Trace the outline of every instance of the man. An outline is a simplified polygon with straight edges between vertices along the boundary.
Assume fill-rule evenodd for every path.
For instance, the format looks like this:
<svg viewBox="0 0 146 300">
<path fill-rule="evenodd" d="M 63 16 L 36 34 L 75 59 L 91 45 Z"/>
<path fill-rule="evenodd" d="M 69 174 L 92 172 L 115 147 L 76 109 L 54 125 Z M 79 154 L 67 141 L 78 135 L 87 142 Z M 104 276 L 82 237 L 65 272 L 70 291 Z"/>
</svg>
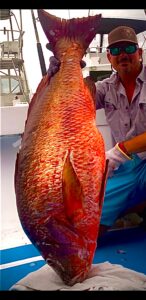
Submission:
<svg viewBox="0 0 146 300">
<path fill-rule="evenodd" d="M 106 158 L 109 159 L 109 170 L 104 201 L 101 219 L 101 230 L 112 226 L 118 217 L 128 209 L 133 207 L 138 204 L 146 203 L 146 67 L 142 63 L 142 50 L 138 45 L 137 37 L 135 32 L 132 28 L 125 26 L 120 26 L 109 32 L 108 39 L 107 56 L 115 72 L 110 77 L 96 83 L 96 109 L 104 108 L 107 121 L 110 127 L 116 145 L 106 153 Z M 49 77 L 56 73 L 59 67 L 59 63 L 56 59 L 52 58 L 48 72 Z"/>
</svg>

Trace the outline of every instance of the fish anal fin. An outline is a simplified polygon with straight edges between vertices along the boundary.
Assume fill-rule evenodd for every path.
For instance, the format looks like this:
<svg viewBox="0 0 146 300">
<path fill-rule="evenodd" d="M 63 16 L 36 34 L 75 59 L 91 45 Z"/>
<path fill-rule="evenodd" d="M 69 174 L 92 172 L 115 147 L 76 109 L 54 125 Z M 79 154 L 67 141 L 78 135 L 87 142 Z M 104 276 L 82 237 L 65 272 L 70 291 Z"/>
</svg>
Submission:
<svg viewBox="0 0 146 300">
<path fill-rule="evenodd" d="M 106 160 L 105 172 L 104 172 L 102 181 L 100 193 L 99 198 L 100 199 L 99 206 L 101 207 L 102 206 L 105 193 L 105 189 L 108 175 L 108 166 L 109 160 Z"/>
<path fill-rule="evenodd" d="M 95 83 L 91 78 L 90 76 L 86 76 L 88 77 L 84 78 L 84 83 L 88 88 L 90 92 L 94 102 L 94 106 L 96 102 L 96 88 Z"/>
<path fill-rule="evenodd" d="M 70 157 L 70 153 L 68 153 L 63 169 L 62 180 L 63 197 L 64 203 L 66 216 L 72 221 L 76 221 L 80 219 L 83 215 L 84 214 L 83 209 L 83 193 L 81 185 L 76 173 L 71 162 Z"/>
</svg>

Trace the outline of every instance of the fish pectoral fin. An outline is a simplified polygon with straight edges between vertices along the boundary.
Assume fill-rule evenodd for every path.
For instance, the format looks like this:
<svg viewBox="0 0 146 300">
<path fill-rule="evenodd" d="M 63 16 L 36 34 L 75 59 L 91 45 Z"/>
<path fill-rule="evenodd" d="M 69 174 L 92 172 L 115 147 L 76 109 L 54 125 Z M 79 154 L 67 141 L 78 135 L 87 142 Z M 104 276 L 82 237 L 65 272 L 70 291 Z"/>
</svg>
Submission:
<svg viewBox="0 0 146 300">
<path fill-rule="evenodd" d="M 90 76 L 86 76 L 88 77 L 84 78 L 84 83 L 88 88 L 90 92 L 94 102 L 94 106 L 96 103 L 96 88 L 95 83 L 91 77 Z"/>
<path fill-rule="evenodd" d="M 100 205 L 100 208 L 103 203 L 103 201 L 105 193 L 105 189 L 108 175 L 108 166 L 109 160 L 106 160 L 105 173 L 104 171 L 101 187 L 100 193 L 99 200 L 100 198 L 99 207 Z"/>
<path fill-rule="evenodd" d="M 62 180 L 63 197 L 64 203 L 66 216 L 72 221 L 76 221 L 80 219 L 83 215 L 84 214 L 83 209 L 83 193 L 81 185 L 76 173 L 70 160 L 70 153 L 68 153 L 63 169 Z"/>
</svg>

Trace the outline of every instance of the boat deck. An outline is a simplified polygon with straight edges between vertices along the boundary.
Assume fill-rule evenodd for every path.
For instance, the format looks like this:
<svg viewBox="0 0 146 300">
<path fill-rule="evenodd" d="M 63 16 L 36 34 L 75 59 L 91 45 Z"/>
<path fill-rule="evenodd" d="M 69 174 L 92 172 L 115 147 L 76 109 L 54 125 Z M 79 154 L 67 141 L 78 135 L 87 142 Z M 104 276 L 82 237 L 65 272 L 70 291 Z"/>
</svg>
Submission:
<svg viewBox="0 0 146 300">
<path fill-rule="evenodd" d="M 94 258 L 93 263 L 95 264 L 108 261 L 113 264 L 119 264 L 125 267 L 133 270 L 139 272 L 146 274 L 146 261 L 145 257 L 146 249 L 146 230 L 141 227 L 136 227 L 134 228 L 113 230 L 109 231 L 99 238 L 98 243 L 97 249 Z M 29 273 L 35 271 L 43 266 L 45 262 L 36 249 L 32 244 L 6 249 L 0 251 L 1 257 L 1 285 L 0 290 L 9 290 L 11 286 L 24 277 Z"/>
</svg>

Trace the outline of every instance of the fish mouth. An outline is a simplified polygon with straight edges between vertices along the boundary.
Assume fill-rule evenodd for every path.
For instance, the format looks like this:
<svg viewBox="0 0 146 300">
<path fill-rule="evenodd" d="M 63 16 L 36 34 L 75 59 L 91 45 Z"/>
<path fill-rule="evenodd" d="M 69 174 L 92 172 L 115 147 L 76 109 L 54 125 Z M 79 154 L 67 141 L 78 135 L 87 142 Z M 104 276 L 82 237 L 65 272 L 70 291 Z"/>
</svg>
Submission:
<svg viewBox="0 0 146 300">
<path fill-rule="evenodd" d="M 89 270 L 91 266 L 91 262 L 89 250 L 85 247 L 84 248 L 79 245 L 73 243 L 67 244 L 61 244 L 55 243 L 55 245 L 49 245 L 47 249 L 45 257 L 44 257 L 46 262 L 59 276 L 65 284 L 69 286 L 73 286 L 75 284 L 83 281 L 88 275 Z"/>
<path fill-rule="evenodd" d="M 69 286 L 72 286 L 76 284 L 76 283 L 80 283 L 84 281 L 88 276 L 89 268 L 86 268 L 88 269 L 82 271 L 82 272 L 70 279 L 71 278 L 64 278 L 64 280 L 63 280 L 65 283 L 66 284 Z"/>
<path fill-rule="evenodd" d="M 65 284 L 69 286 L 73 286 L 74 284 L 83 282 L 88 276 L 89 271 L 91 266 L 90 265 L 87 261 L 84 261 L 84 266 L 80 266 L 79 264 L 76 265 L 71 262 L 66 262 L 66 266 L 63 266 L 60 262 L 59 260 L 55 259 L 56 260 L 47 259 L 46 261 L 49 266 L 55 271 Z M 69 267 L 72 266 L 71 268 Z"/>
</svg>

